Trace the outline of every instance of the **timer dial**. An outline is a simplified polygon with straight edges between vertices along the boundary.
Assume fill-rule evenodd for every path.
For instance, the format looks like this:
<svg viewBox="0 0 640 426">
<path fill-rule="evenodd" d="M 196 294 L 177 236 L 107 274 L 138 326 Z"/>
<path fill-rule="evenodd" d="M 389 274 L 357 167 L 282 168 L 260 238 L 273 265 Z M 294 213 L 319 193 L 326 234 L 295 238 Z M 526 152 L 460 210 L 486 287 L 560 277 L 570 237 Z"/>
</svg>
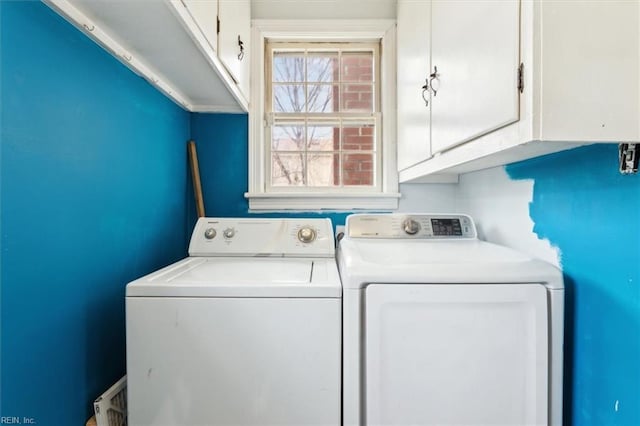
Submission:
<svg viewBox="0 0 640 426">
<path fill-rule="evenodd" d="M 314 241 L 316 239 L 317 235 L 316 231 L 313 228 L 309 227 L 302 227 L 298 232 L 297 237 L 298 235 L 298 240 L 304 243 L 310 243 Z"/>
<path fill-rule="evenodd" d="M 224 237 L 228 239 L 233 238 L 235 234 L 235 229 L 233 228 L 228 228 L 223 231 L 223 233 Z"/>
<path fill-rule="evenodd" d="M 420 229 L 420 224 L 416 221 L 414 219 L 408 218 L 402 222 L 402 228 L 406 234 L 413 235 L 417 234 Z"/>
</svg>

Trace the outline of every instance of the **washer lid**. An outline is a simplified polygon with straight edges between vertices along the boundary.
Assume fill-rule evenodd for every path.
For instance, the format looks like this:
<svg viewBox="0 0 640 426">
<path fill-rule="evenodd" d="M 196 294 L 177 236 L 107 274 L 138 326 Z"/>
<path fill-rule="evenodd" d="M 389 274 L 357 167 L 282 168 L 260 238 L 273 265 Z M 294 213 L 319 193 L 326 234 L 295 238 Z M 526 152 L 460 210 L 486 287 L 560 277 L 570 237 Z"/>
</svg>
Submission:
<svg viewBox="0 0 640 426">
<path fill-rule="evenodd" d="M 270 297 L 340 298 L 341 294 L 341 287 L 336 265 L 334 259 L 272 258 L 238 258 L 190 257 L 130 283 L 127 287 L 126 296 L 151 297 Z"/>
</svg>

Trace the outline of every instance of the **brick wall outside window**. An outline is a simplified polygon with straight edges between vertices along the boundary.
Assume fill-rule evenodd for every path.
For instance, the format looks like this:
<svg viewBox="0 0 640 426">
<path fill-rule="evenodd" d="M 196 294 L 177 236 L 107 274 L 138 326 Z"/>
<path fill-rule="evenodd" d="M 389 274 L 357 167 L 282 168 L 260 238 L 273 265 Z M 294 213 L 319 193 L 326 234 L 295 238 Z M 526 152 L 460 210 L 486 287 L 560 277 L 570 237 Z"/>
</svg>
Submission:
<svg viewBox="0 0 640 426">
<path fill-rule="evenodd" d="M 372 76 L 373 72 L 371 59 L 353 58 L 343 58 L 342 77 L 343 84 L 342 99 L 334 98 L 334 103 L 340 103 L 343 111 L 371 111 L 373 101 Z M 343 185 L 373 185 L 374 167 L 374 159 L 372 154 L 344 153 L 341 160 Z M 342 140 L 342 151 L 372 151 L 374 147 L 374 127 L 344 127 L 341 136 L 338 129 L 334 129 L 334 148 L 338 150 Z M 334 162 L 334 183 L 338 186 L 340 177 L 340 162 Z M 357 82 L 369 82 L 369 84 L 357 84 Z"/>
</svg>

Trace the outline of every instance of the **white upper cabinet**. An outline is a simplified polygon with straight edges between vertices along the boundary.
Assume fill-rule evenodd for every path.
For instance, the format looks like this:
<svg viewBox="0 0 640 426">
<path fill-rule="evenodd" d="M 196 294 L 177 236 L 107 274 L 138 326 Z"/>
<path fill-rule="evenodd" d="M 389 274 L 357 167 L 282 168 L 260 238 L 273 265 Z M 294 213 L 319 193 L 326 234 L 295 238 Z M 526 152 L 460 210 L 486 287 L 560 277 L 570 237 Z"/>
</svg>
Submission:
<svg viewBox="0 0 640 426">
<path fill-rule="evenodd" d="M 214 50 L 218 50 L 218 39 L 217 35 L 218 31 L 218 25 L 217 21 L 218 17 L 218 0 L 181 0 L 199 29 L 203 34 L 208 43 Z"/>
<path fill-rule="evenodd" d="M 430 93 L 423 86 L 428 82 L 430 71 L 430 38 L 431 6 L 430 2 L 398 1 L 397 20 L 403 25 L 398 25 L 397 32 L 397 91 L 398 137 L 397 152 L 398 170 L 403 170 L 425 160 L 431 156 L 430 136 Z"/>
<path fill-rule="evenodd" d="M 640 140 L 640 0 L 600 0 L 445 1 L 398 0 L 398 150 L 401 182 L 441 181 L 443 177 L 504 164 L 595 142 L 636 143 Z M 429 103 L 425 105 L 421 88 L 428 74 L 430 84 L 425 96 Z"/>
<path fill-rule="evenodd" d="M 398 150 L 399 170 L 404 170 L 429 158 L 434 155 L 519 120 L 519 96 L 517 74 L 520 59 L 519 30 L 519 3 L 515 1 L 432 1 L 399 0 L 398 5 Z"/>
<path fill-rule="evenodd" d="M 249 95 L 250 69 L 249 65 L 250 17 L 251 9 L 249 0 L 220 0 L 218 5 L 220 25 L 218 37 L 218 54 L 222 62 L 247 99 Z"/>
<path fill-rule="evenodd" d="M 518 120 L 519 112 L 519 94 L 517 88 L 517 71 L 519 63 L 519 1 L 471 0 L 458 0 L 454 1 L 438 0 L 432 2 L 431 23 L 431 72 L 434 77 L 431 81 L 432 104 L 431 119 L 432 132 L 431 145 L 432 153 L 441 152 Z"/>
<path fill-rule="evenodd" d="M 220 46 L 222 35 L 218 33 L 218 20 L 221 8 L 229 27 L 241 28 L 247 39 L 250 25 L 250 1 L 216 0 L 155 0 L 151 1 L 129 0 L 106 1 L 100 0 L 44 0 L 44 2 L 127 66 L 178 104 L 189 111 L 208 112 L 244 112 L 248 110 L 249 88 L 234 66 L 224 62 L 218 53 L 229 50 L 224 46 Z M 218 3 L 238 3 L 237 14 Z M 245 44 L 243 65 L 249 62 L 248 48 Z"/>
<path fill-rule="evenodd" d="M 591 1 L 585 0 L 580 2 L 564 1 L 543 2 L 535 12 L 538 18 L 535 30 L 540 37 L 539 52 L 535 52 L 542 60 L 535 60 L 536 90 L 540 95 L 539 104 L 540 131 L 533 136 L 542 140 L 554 140 L 600 142 L 638 142 L 640 130 L 640 0 L 621 0 Z"/>
</svg>

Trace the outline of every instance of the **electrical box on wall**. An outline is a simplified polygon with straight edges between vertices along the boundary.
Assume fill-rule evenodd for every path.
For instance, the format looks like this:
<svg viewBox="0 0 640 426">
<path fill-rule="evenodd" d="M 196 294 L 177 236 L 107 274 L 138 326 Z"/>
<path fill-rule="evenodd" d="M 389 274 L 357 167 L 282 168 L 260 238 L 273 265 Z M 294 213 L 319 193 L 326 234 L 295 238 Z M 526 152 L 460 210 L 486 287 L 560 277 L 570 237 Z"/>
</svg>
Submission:
<svg viewBox="0 0 640 426">
<path fill-rule="evenodd" d="M 619 144 L 619 155 L 620 173 L 625 174 L 636 174 L 638 171 L 638 165 L 640 157 L 638 153 L 638 148 L 637 144 L 621 143 L 623 144 Z"/>
</svg>

